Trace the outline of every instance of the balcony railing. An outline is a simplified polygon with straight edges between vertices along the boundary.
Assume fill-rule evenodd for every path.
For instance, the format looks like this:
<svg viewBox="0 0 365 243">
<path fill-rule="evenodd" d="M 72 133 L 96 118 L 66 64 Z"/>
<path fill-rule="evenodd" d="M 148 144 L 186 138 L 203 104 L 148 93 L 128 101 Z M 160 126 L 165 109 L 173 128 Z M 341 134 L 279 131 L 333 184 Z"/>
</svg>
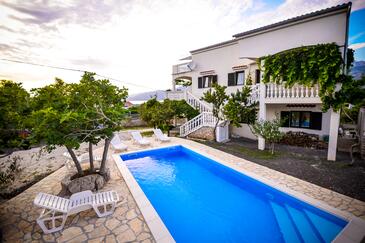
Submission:
<svg viewBox="0 0 365 243">
<path fill-rule="evenodd" d="M 166 93 L 166 97 L 171 100 L 181 100 L 185 99 L 184 91 L 167 91 Z"/>
<path fill-rule="evenodd" d="M 285 99 L 296 100 L 306 98 L 319 99 L 319 89 L 318 85 L 314 85 L 313 87 L 310 87 L 302 85 L 297 85 L 297 84 L 291 87 L 285 87 L 285 84 L 277 84 L 269 83 L 271 84 L 266 84 L 266 91 L 265 98 L 268 99 Z"/>
<path fill-rule="evenodd" d="M 187 63 L 180 64 L 174 65 L 173 66 L 173 75 L 189 72 L 191 71 L 191 70 L 188 65 L 189 64 L 191 63 L 189 62 Z"/>
</svg>

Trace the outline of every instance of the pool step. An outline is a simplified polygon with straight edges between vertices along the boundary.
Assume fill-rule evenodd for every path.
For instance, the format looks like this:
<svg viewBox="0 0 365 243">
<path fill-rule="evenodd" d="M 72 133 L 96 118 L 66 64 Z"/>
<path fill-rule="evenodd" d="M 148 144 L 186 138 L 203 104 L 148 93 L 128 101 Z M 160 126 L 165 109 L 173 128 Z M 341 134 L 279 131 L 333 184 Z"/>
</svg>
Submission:
<svg viewBox="0 0 365 243">
<path fill-rule="evenodd" d="M 291 207 L 286 204 L 285 203 L 285 207 L 296 226 L 301 235 L 303 240 L 305 243 L 320 242 L 325 242 L 319 233 L 317 229 L 304 212 L 293 207 Z"/>
<path fill-rule="evenodd" d="M 322 219 L 314 214 L 306 210 L 300 210 L 292 207 L 286 204 L 281 204 L 271 201 L 270 203 L 277 221 L 284 240 L 286 242 L 296 242 L 311 243 L 320 242 L 318 243 L 326 242 L 330 242 L 334 238 L 338 231 L 336 226 L 332 223 Z M 327 228 L 334 229 L 332 230 L 327 230 L 319 231 L 315 225 L 321 225 L 323 228 L 323 224 L 327 224 Z"/>
<path fill-rule="evenodd" d="M 293 223 L 285 207 L 281 206 L 281 205 L 271 201 L 270 203 L 274 213 L 279 226 L 281 232 L 285 242 L 303 242 L 303 241 L 296 227 Z"/>
</svg>

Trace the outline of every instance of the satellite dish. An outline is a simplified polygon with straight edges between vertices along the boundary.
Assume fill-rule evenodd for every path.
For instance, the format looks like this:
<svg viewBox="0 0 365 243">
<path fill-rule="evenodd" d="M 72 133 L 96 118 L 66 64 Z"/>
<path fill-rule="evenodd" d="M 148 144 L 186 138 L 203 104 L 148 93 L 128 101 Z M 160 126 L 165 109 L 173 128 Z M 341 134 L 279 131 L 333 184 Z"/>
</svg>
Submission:
<svg viewBox="0 0 365 243">
<path fill-rule="evenodd" d="M 188 67 L 191 71 L 195 69 L 196 67 L 196 63 L 192 61 L 193 62 L 191 62 L 187 65 Z"/>
</svg>

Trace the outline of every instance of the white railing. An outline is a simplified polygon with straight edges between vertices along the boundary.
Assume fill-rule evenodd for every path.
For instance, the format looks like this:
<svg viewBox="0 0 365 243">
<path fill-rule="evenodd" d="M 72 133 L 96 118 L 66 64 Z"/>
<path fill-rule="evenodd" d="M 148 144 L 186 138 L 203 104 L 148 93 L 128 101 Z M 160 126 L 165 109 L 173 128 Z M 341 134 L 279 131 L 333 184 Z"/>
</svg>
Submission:
<svg viewBox="0 0 365 243">
<path fill-rule="evenodd" d="M 189 63 L 185 63 L 174 65 L 173 66 L 173 74 L 178 74 L 188 72 L 192 71 L 191 70 L 188 65 L 192 62 L 187 62 Z"/>
<path fill-rule="evenodd" d="M 201 112 L 199 113 L 206 112 L 211 112 L 212 110 L 211 106 L 198 98 L 188 91 L 186 91 L 186 95 L 185 99 L 188 104 L 194 108 L 198 109 Z"/>
<path fill-rule="evenodd" d="M 302 85 L 294 85 L 291 87 L 285 87 L 285 84 L 275 84 L 271 83 L 266 85 L 266 91 L 265 98 L 270 99 L 284 98 L 287 99 L 308 98 L 318 98 L 319 96 L 319 89 L 318 85 L 314 85 L 313 87 L 310 87 Z"/>
<path fill-rule="evenodd" d="M 184 91 L 167 91 L 166 93 L 166 97 L 171 100 L 181 100 L 185 99 L 185 95 Z"/>
<path fill-rule="evenodd" d="M 217 120 L 213 115 L 212 112 L 202 112 L 202 113 L 190 120 L 181 126 L 180 127 L 180 136 L 184 137 L 193 132 L 203 127 L 214 127 Z"/>
</svg>

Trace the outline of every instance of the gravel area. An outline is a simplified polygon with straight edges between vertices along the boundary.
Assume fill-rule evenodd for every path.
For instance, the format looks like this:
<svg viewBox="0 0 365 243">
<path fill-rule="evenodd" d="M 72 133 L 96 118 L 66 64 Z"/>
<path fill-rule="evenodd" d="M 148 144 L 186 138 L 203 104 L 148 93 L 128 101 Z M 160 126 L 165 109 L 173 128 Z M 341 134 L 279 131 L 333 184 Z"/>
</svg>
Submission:
<svg viewBox="0 0 365 243">
<path fill-rule="evenodd" d="M 358 159 L 353 166 L 349 164 L 351 160 L 348 153 L 340 152 L 337 153 L 337 161 L 326 161 L 327 150 L 320 150 L 279 144 L 275 146 L 276 152 L 273 157 L 267 151 L 263 152 L 258 150 L 256 141 L 243 138 L 234 138 L 226 143 L 220 143 L 205 141 L 197 141 L 212 147 L 242 158 L 249 160 L 253 162 L 281 172 L 298 178 L 320 186 L 360 200 L 365 202 L 365 161 Z"/>
</svg>

